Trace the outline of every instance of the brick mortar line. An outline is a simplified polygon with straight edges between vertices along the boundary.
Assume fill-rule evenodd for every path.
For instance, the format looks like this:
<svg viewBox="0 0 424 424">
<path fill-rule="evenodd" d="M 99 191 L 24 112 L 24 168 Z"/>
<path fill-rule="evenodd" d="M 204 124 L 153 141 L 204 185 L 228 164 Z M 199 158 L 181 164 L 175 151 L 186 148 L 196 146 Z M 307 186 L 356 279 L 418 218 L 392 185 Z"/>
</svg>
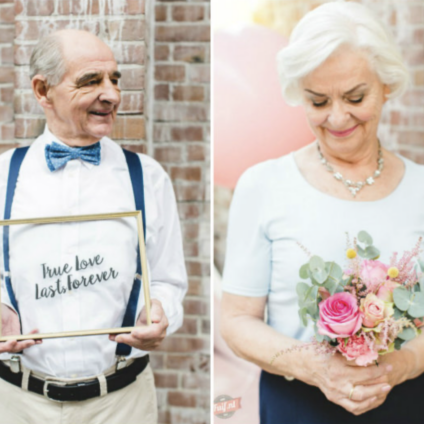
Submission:
<svg viewBox="0 0 424 424">
<path fill-rule="evenodd" d="M 78 20 L 85 20 L 85 22 L 104 20 L 108 21 L 109 20 L 115 21 L 118 20 L 124 20 L 121 18 L 125 17 L 125 20 L 140 20 L 146 23 L 145 14 L 131 15 L 124 14 L 120 15 L 77 15 L 70 14 L 68 15 L 45 15 L 29 16 L 25 15 L 23 16 L 19 15 L 15 15 L 15 21 L 18 22 L 28 21 L 35 22 L 39 21 L 41 22 L 47 19 L 54 21 L 67 20 L 77 21 Z M 88 16 L 96 19 L 87 19 Z"/>
</svg>

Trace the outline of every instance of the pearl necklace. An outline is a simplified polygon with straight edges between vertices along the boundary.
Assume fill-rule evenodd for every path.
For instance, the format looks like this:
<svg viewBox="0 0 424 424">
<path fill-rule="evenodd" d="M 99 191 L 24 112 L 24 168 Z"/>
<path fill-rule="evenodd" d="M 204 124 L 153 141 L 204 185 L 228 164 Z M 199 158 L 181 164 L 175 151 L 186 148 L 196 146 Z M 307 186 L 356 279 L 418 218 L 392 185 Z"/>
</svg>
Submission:
<svg viewBox="0 0 424 424">
<path fill-rule="evenodd" d="M 365 186 L 374 184 L 376 178 L 378 178 L 383 170 L 384 166 L 384 160 L 382 155 L 381 145 L 379 141 L 377 165 L 378 164 L 377 169 L 372 176 L 365 179 L 365 181 L 354 182 L 348 179 L 345 179 L 341 173 L 334 170 L 334 169 L 323 156 L 318 142 L 317 147 L 320 160 L 327 170 L 327 171 L 332 173 L 335 179 L 343 183 L 348 190 L 349 190 L 353 197 Z"/>
</svg>

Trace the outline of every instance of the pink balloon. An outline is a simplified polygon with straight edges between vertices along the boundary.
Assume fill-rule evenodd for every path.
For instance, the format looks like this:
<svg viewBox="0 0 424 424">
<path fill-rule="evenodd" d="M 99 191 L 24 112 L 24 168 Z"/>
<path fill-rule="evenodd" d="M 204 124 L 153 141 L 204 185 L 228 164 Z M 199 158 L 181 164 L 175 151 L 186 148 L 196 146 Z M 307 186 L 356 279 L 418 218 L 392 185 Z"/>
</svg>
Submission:
<svg viewBox="0 0 424 424">
<path fill-rule="evenodd" d="M 233 31 L 217 32 L 214 37 L 214 177 L 216 184 L 233 188 L 241 174 L 249 167 L 261 161 L 282 156 L 311 142 L 314 137 L 308 126 L 303 108 L 289 106 L 283 101 L 276 65 L 276 56 L 278 51 L 287 44 L 285 38 L 276 32 L 264 27 L 250 25 Z"/>
</svg>

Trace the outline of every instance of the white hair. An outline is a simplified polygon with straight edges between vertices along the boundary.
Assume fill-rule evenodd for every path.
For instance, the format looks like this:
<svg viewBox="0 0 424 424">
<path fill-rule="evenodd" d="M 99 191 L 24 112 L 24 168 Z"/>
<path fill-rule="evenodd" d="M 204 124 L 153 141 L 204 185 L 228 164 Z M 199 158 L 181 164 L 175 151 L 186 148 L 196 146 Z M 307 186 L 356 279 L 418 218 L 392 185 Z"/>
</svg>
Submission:
<svg viewBox="0 0 424 424">
<path fill-rule="evenodd" d="M 57 34 L 53 33 L 39 40 L 32 53 L 30 60 L 30 76 L 31 80 L 36 75 L 43 75 L 46 79 L 48 86 L 54 86 L 59 84 L 62 80 L 66 70 L 66 66 L 62 51 L 62 43 L 60 38 Z"/>
<path fill-rule="evenodd" d="M 291 105 L 299 105 L 302 101 L 301 80 L 317 68 L 342 46 L 348 46 L 364 51 L 368 54 L 371 66 L 378 76 L 381 82 L 389 87 L 390 93 L 387 97 L 391 98 L 399 96 L 405 92 L 409 82 L 409 73 L 391 34 L 385 25 L 366 6 L 353 2 L 342 2 L 338 1 L 323 4 L 304 16 L 294 29 L 290 37 L 289 45 L 281 50 L 277 56 L 278 70 L 284 98 Z"/>
</svg>

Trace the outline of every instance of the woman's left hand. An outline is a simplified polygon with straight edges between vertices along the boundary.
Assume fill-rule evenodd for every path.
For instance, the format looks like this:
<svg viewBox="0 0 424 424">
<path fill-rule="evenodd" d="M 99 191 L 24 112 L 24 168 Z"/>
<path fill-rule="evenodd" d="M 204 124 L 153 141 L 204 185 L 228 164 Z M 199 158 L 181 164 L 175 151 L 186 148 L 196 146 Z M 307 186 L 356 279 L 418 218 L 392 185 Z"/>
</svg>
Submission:
<svg viewBox="0 0 424 424">
<path fill-rule="evenodd" d="M 383 387 L 381 394 L 377 396 L 377 398 L 369 410 L 373 409 L 384 403 L 388 395 L 393 388 L 394 387 L 413 377 L 415 373 L 415 353 L 411 350 L 407 348 L 404 348 L 378 357 L 378 362 L 379 366 L 383 366 L 392 365 L 392 371 L 385 376 L 386 382 L 388 377 L 387 387 Z M 371 385 L 385 382 L 381 379 L 377 379 L 375 380 L 371 380 L 363 383 L 363 385 Z"/>
</svg>

